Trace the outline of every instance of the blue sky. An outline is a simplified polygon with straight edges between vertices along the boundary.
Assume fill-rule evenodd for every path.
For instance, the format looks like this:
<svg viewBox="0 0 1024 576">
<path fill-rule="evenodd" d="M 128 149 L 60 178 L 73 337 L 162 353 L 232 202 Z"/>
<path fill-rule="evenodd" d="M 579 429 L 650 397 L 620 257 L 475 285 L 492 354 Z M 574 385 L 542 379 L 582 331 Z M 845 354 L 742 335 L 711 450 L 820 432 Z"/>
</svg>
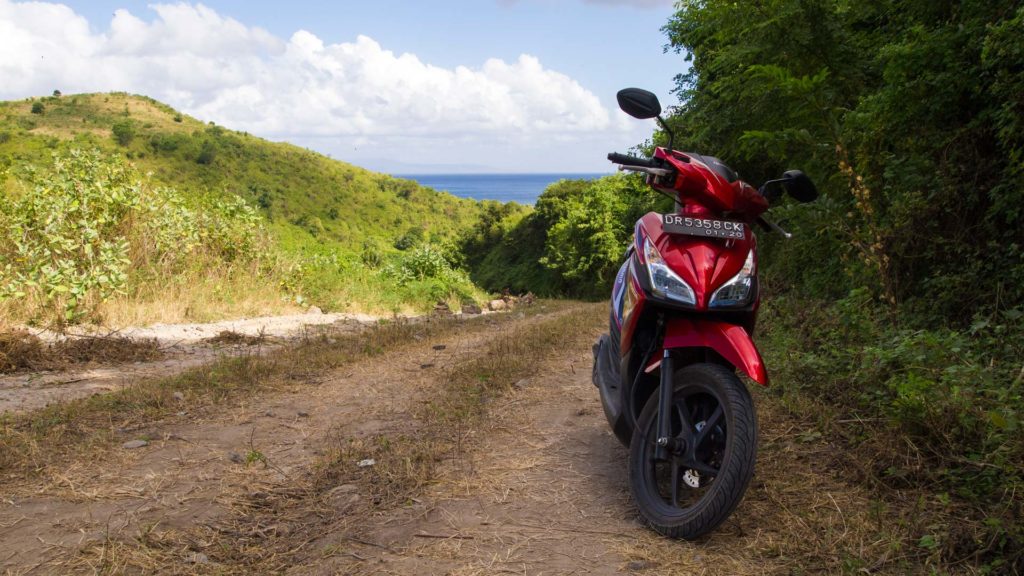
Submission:
<svg viewBox="0 0 1024 576">
<path fill-rule="evenodd" d="M 660 30 L 674 10 L 669 0 L 501 0 L 410 2 L 244 2 L 237 0 L 158 4 L 128 0 L 70 1 L 47 6 L 0 0 L 0 76 L 20 80 L 0 87 L 0 98 L 19 98 L 47 93 L 59 85 L 63 92 L 125 90 L 148 94 L 198 117 L 269 138 L 294 142 L 353 163 L 384 171 L 607 171 L 606 151 L 624 150 L 648 137 L 654 125 L 625 117 L 615 107 L 614 92 L 624 86 L 643 86 L 659 94 L 664 105 L 673 104 L 673 76 L 686 68 L 682 55 L 662 53 L 666 38 Z M 26 68 L 26 52 L 45 61 L 50 65 Z"/>
</svg>

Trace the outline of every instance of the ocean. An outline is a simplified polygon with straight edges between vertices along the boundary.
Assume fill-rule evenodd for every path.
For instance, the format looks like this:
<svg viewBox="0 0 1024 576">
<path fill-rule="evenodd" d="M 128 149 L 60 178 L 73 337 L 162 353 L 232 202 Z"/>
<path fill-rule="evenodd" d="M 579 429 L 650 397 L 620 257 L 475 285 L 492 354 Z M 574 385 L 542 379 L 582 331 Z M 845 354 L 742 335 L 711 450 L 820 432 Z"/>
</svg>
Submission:
<svg viewBox="0 0 1024 576">
<path fill-rule="evenodd" d="M 599 173 L 564 173 L 560 174 L 432 174 L 428 175 L 412 174 L 401 174 L 396 177 L 414 180 L 420 184 L 441 191 L 446 191 L 456 196 L 484 200 L 497 200 L 503 202 L 513 201 L 522 204 L 533 204 L 548 185 L 563 179 L 592 179 L 607 175 Z"/>
</svg>

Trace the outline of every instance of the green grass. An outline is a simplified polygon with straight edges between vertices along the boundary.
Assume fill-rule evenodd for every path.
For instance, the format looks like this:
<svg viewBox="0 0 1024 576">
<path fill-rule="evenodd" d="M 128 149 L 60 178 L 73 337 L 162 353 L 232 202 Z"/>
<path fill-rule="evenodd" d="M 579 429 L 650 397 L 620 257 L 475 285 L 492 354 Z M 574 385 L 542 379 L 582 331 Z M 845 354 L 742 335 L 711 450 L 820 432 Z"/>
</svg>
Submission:
<svg viewBox="0 0 1024 576">
<path fill-rule="evenodd" d="M 54 312 L 52 298 L 33 295 L 15 303 L 0 296 L 0 325 L 14 323 L 92 322 L 118 324 L 206 320 L 229 316 L 288 312 L 315 305 L 326 311 L 403 312 L 423 311 L 442 299 L 456 308 L 463 302 L 479 302 L 487 296 L 453 265 L 453 245 L 482 217 L 482 204 L 419 186 L 414 182 L 374 173 L 286 143 L 277 143 L 194 119 L 148 97 L 115 93 L 71 95 L 0 103 L 0 201 L 0 222 L 40 183 L 45 186 L 54 168 L 54 157 L 65 157 L 73 150 L 98 151 L 101 157 L 130 164 L 129 170 L 150 198 L 179 197 L 198 214 L 237 197 L 256 210 L 267 235 L 255 264 L 225 266 L 214 258 L 171 270 L 132 266 L 133 272 L 120 288 L 79 297 L 90 302 L 88 313 Z M 443 256 L 448 263 L 429 274 L 395 274 L 407 268 L 416 250 Z M 120 239 L 133 224 L 131 217 L 113 234 Z M 17 254 L 13 239 L 6 252 Z"/>
<path fill-rule="evenodd" d="M 395 239 L 411 230 L 420 229 L 425 239 L 437 242 L 451 239 L 480 216 L 479 203 L 419 186 L 415 182 L 374 173 L 290 144 L 272 142 L 186 116 L 150 98 L 119 93 L 71 95 L 45 98 L 45 113 L 32 114 L 32 104 L 40 99 L 0 103 L 0 157 L 10 158 L 17 166 L 46 164 L 52 151 L 66 147 L 93 148 L 124 155 L 156 184 L 172 186 L 184 193 L 231 193 L 260 208 L 270 222 L 295 229 L 286 247 L 297 251 L 319 244 L 359 251 L 367 240 L 377 240 L 390 247 Z M 123 146 L 112 132 L 114 126 L 130 126 L 131 137 Z"/>
</svg>

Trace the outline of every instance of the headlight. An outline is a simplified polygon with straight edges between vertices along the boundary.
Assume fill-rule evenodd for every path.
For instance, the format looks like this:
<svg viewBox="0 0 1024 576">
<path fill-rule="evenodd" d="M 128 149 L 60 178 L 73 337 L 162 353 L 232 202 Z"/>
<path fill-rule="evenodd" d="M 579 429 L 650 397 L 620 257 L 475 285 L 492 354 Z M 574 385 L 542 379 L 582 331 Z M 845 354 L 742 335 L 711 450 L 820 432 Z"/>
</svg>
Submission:
<svg viewBox="0 0 1024 576">
<path fill-rule="evenodd" d="M 713 293 L 709 303 L 709 308 L 720 308 L 739 307 L 747 305 L 753 297 L 754 291 L 755 268 L 754 261 L 754 253 L 753 249 L 749 252 L 741 271 Z"/>
<path fill-rule="evenodd" d="M 653 291 L 656 295 L 689 305 L 695 305 L 696 301 L 694 292 L 690 286 L 670 269 L 649 239 L 644 238 L 644 253 L 647 270 Z"/>
</svg>

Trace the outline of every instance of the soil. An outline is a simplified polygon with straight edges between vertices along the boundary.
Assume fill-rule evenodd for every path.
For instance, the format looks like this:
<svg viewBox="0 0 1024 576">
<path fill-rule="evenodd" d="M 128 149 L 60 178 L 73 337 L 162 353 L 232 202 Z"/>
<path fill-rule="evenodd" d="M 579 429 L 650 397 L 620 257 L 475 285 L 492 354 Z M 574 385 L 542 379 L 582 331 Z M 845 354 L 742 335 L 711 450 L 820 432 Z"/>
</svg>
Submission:
<svg viewBox="0 0 1024 576">
<path fill-rule="evenodd" d="M 247 354 L 260 354 L 323 329 L 329 329 L 333 332 L 357 331 L 378 322 L 380 318 L 363 314 L 321 313 L 247 318 L 200 324 L 157 324 L 145 327 L 130 327 L 111 332 L 83 331 L 60 335 L 44 331 L 33 331 L 32 335 L 47 343 L 64 338 L 102 338 L 106 336 L 136 340 L 155 340 L 161 353 L 159 360 L 122 364 L 70 365 L 61 370 L 0 375 L 0 412 L 20 412 L 40 408 L 52 403 L 117 390 L 141 379 L 166 376 L 228 356 Z"/>
<path fill-rule="evenodd" d="M 456 327 L 451 333 L 322 375 L 287 392 L 271 392 L 230 411 L 138 431 L 130 438 L 148 438 L 148 445 L 130 450 L 117 445 L 97 457 L 74 462 L 42 483 L 0 486 L 0 569 L 14 575 L 83 572 L 237 573 L 238 566 L 222 565 L 214 536 L 245 519 L 261 518 L 231 533 L 243 549 L 253 534 L 271 534 L 290 560 L 288 574 L 778 574 L 856 571 L 899 573 L 915 572 L 886 541 L 886 518 L 868 490 L 843 477 L 831 445 L 787 415 L 767 393 L 755 392 L 761 426 L 758 470 L 743 503 L 717 532 L 700 542 L 670 541 L 656 535 L 641 523 L 630 500 L 626 477 L 626 451 L 609 431 L 591 378 L 591 345 L 602 329 L 606 308 L 591 304 L 593 322 L 566 328 L 564 346 L 537 357 L 538 373 L 492 403 L 488 424 L 466 434 L 466 447 L 442 465 L 433 483 L 405 502 L 343 518 L 366 494 L 361 486 L 339 486 L 330 514 L 342 517 L 342 523 L 313 534 L 299 529 L 326 512 L 304 512 L 302 517 L 253 515 L 254 502 L 298 485 L 336 438 L 399 437 L 410 430 L 410 415 L 445 383 L 450 368 L 483 352 L 496 335 L 522 324 L 549 320 L 554 312 L 507 323 L 482 322 Z"/>
</svg>

